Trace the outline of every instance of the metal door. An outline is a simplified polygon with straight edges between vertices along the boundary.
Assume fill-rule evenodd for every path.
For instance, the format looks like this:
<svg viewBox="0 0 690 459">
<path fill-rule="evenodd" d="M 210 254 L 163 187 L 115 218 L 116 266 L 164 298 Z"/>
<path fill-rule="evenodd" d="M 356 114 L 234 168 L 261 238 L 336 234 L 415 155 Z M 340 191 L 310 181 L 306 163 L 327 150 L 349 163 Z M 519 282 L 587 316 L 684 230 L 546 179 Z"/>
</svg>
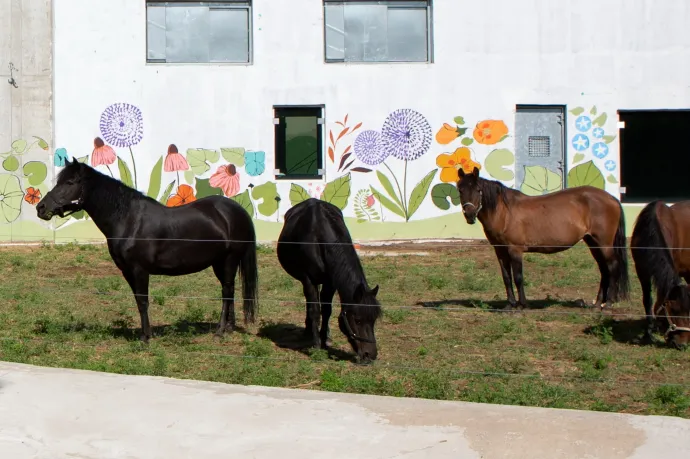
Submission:
<svg viewBox="0 0 690 459">
<path fill-rule="evenodd" d="M 516 111 L 515 130 L 516 165 L 516 175 L 515 188 L 520 189 L 525 177 L 525 167 L 536 166 L 541 166 L 560 176 L 562 189 L 565 183 L 564 165 L 565 157 L 564 129 L 565 123 L 565 107 L 557 106 L 535 106 L 525 107 L 518 106 Z"/>
</svg>

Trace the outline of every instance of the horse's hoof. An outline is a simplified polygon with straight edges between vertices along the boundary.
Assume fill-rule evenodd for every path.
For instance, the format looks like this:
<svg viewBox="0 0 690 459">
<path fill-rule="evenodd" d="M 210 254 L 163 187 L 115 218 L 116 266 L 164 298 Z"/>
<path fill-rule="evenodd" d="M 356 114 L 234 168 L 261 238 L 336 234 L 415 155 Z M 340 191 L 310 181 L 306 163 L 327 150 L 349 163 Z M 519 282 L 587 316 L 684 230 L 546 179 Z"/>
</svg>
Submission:
<svg viewBox="0 0 690 459">
<path fill-rule="evenodd" d="M 148 336 L 144 335 L 140 335 L 140 341 L 144 344 L 148 344 L 150 338 Z"/>
</svg>

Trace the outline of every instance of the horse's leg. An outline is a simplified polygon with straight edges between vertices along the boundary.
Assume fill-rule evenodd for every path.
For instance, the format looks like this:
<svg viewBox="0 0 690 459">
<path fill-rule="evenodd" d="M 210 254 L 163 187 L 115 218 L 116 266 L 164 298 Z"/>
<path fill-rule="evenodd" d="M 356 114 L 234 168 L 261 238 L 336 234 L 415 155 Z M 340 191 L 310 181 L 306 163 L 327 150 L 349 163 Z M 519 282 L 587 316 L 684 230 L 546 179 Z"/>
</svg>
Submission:
<svg viewBox="0 0 690 459">
<path fill-rule="evenodd" d="M 142 333 L 140 337 L 141 341 L 147 343 L 152 336 L 151 328 L 148 315 L 148 307 L 149 301 L 148 297 L 149 279 L 149 274 L 139 269 L 127 269 L 122 271 L 125 278 L 134 294 L 138 309 L 140 314 Z"/>
<path fill-rule="evenodd" d="M 306 301 L 306 306 L 307 314 L 305 324 L 307 331 L 310 332 L 312 345 L 318 349 L 321 345 L 319 335 L 319 300 L 317 287 L 308 279 L 302 281 L 303 287 L 303 291 Z"/>
<path fill-rule="evenodd" d="M 516 302 L 513 290 L 511 264 L 510 256 L 506 247 L 494 247 L 500 265 L 502 277 L 505 286 L 507 297 L 509 304 L 503 309 L 509 310 L 516 306 Z"/>
<path fill-rule="evenodd" d="M 609 265 L 607 262 L 607 258 L 602 249 L 594 238 L 590 236 L 586 236 L 584 239 L 585 243 L 589 246 L 591 253 L 599 268 L 601 277 L 600 280 L 600 284 L 597 296 L 593 303 L 593 307 L 603 310 L 606 306 L 608 287 L 609 289 L 610 277 Z M 611 258 L 613 255 L 611 252 Z"/>
<path fill-rule="evenodd" d="M 320 292 L 321 316 L 322 320 L 320 334 L 322 348 L 326 348 L 332 344 L 330 340 L 329 320 L 332 313 L 332 301 L 336 290 L 328 283 L 324 283 Z"/>
<path fill-rule="evenodd" d="M 641 286 L 643 297 L 643 301 L 646 317 L 646 326 L 643 337 L 644 342 L 654 343 L 653 333 L 655 326 L 656 320 L 652 311 L 652 286 L 651 277 L 647 276 L 646 273 L 641 273 L 638 268 L 638 276 Z"/>
<path fill-rule="evenodd" d="M 222 306 L 220 322 L 217 330 L 214 336 L 221 337 L 227 331 L 231 332 L 234 330 L 236 323 L 234 304 L 235 286 L 235 280 L 239 262 L 234 256 L 229 256 L 223 261 L 213 265 L 213 269 L 214 273 L 220 282 L 222 287 Z"/>
<path fill-rule="evenodd" d="M 521 251 L 514 250 L 509 252 L 511 268 L 515 284 L 518 291 L 518 309 L 524 309 L 527 304 L 526 296 L 524 291 L 523 272 L 523 259 Z"/>
</svg>

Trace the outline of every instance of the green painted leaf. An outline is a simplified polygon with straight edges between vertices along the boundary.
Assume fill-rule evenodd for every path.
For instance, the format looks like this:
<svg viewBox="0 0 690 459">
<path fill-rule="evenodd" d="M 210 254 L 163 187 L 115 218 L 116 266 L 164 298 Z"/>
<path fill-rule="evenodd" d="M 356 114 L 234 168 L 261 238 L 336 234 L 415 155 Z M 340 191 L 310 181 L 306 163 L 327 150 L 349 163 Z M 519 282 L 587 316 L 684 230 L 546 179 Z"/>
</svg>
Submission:
<svg viewBox="0 0 690 459">
<path fill-rule="evenodd" d="M 567 183 L 568 188 L 574 188 L 580 186 L 592 186 L 601 189 L 605 189 L 605 182 L 603 174 L 597 167 L 592 160 L 591 160 L 574 167 L 570 170 L 567 177 L 568 182 Z"/>
<path fill-rule="evenodd" d="M 573 158 L 573 162 L 574 164 L 584 160 L 585 156 L 585 154 L 583 153 L 576 153 Z"/>
<path fill-rule="evenodd" d="M 608 144 L 612 142 L 616 139 L 616 135 L 607 135 L 603 136 L 603 139 L 606 144 Z"/>
<path fill-rule="evenodd" d="M 613 174 L 610 174 L 606 179 L 609 183 L 616 184 L 619 182 Z"/>
<path fill-rule="evenodd" d="M 196 196 L 198 200 L 204 197 L 215 195 L 223 195 L 222 189 L 210 186 L 209 179 L 204 179 L 196 178 Z"/>
<path fill-rule="evenodd" d="M 194 185 L 195 176 L 194 172 L 190 169 L 186 171 L 185 171 L 183 177 L 184 175 L 185 182 L 191 186 L 192 185 Z"/>
<path fill-rule="evenodd" d="M 133 188 L 133 184 L 132 175 L 127 163 L 118 156 L 117 158 L 118 162 L 118 167 L 120 175 L 120 180 L 126 185 Z"/>
<path fill-rule="evenodd" d="M 254 206 L 249 194 L 249 190 L 248 189 L 243 192 L 230 198 L 238 203 L 246 210 L 249 215 L 253 218 L 255 213 Z"/>
<path fill-rule="evenodd" d="M 43 139 L 39 137 L 35 136 L 33 136 L 38 142 L 38 146 L 42 149 L 47 151 L 49 148 L 49 146 L 47 142 Z"/>
<path fill-rule="evenodd" d="M 293 183 L 292 182 L 289 194 L 289 198 L 292 206 L 300 203 L 310 198 L 310 196 L 305 188 L 297 184 Z"/>
<path fill-rule="evenodd" d="M 504 135 L 504 136 L 500 138 L 499 143 L 502 142 L 509 137 L 509 134 L 508 134 Z"/>
<path fill-rule="evenodd" d="M 463 117 L 461 116 L 457 116 L 455 117 L 454 118 L 454 122 L 458 125 L 464 125 L 465 123 L 465 121 Z"/>
<path fill-rule="evenodd" d="M 24 195 L 19 178 L 13 174 L 0 174 L 0 223 L 12 223 L 20 216 L 22 203 Z"/>
<path fill-rule="evenodd" d="M 230 163 L 238 167 L 243 167 L 245 164 L 245 149 L 242 147 L 238 147 L 234 148 L 221 148 L 221 152 L 224 159 Z"/>
<path fill-rule="evenodd" d="M 459 193 L 456 186 L 448 183 L 439 183 L 432 188 L 431 195 L 433 204 L 438 208 L 442 210 L 446 210 L 450 209 L 450 204 L 447 199 L 450 198 L 450 202 L 455 206 L 459 206 L 461 202 Z"/>
<path fill-rule="evenodd" d="M 519 190 L 525 194 L 531 196 L 537 196 L 546 194 L 560 190 L 562 187 L 562 176 L 542 166 L 525 166 L 525 173 L 523 182 Z"/>
<path fill-rule="evenodd" d="M 403 208 L 402 203 L 400 199 L 396 193 L 393 187 L 391 182 L 386 175 L 379 170 L 377 170 L 376 172 L 379 180 L 384 189 L 393 200 L 401 209 Z"/>
<path fill-rule="evenodd" d="M 86 212 L 84 210 L 80 210 L 80 211 L 70 214 L 70 218 L 77 220 L 81 220 L 86 218 L 87 216 Z"/>
<path fill-rule="evenodd" d="M 322 194 L 322 199 L 336 206 L 342 210 L 344 210 L 347 205 L 351 190 L 351 173 L 348 173 L 326 184 Z"/>
<path fill-rule="evenodd" d="M 165 189 L 163 193 L 164 194 L 161 194 L 158 200 L 158 202 L 164 205 L 166 205 L 167 201 L 169 198 L 172 192 L 172 190 L 176 182 L 176 181 L 173 180 Z"/>
<path fill-rule="evenodd" d="M 279 209 L 279 202 L 275 199 L 279 196 L 276 184 L 273 182 L 267 182 L 263 184 L 256 186 L 252 189 L 251 195 L 256 201 L 261 199 L 264 201 L 257 205 L 257 209 L 260 214 L 268 217 L 274 214 Z"/>
<path fill-rule="evenodd" d="M 408 212 L 407 221 L 411 218 L 418 209 L 426 197 L 428 193 L 431 183 L 438 169 L 434 169 L 428 173 L 412 190 L 408 204 Z"/>
<path fill-rule="evenodd" d="M 11 147 L 14 152 L 18 154 L 22 154 L 25 152 L 28 145 L 26 141 L 27 140 L 19 139 L 12 142 Z"/>
<path fill-rule="evenodd" d="M 218 161 L 220 157 L 219 152 L 215 150 L 201 149 L 187 149 L 187 160 L 191 170 L 196 175 L 202 175 L 210 169 L 210 165 Z"/>
<path fill-rule="evenodd" d="M 47 176 L 47 167 L 45 163 L 40 161 L 31 161 L 26 163 L 25 163 L 22 169 L 24 174 L 28 179 L 29 184 L 34 187 L 39 185 L 43 183 Z"/>
<path fill-rule="evenodd" d="M 569 112 L 575 116 L 578 116 L 584 112 L 586 110 L 582 107 L 579 106 L 574 108 Z"/>
<path fill-rule="evenodd" d="M 592 115 L 596 115 L 597 113 L 597 107 L 595 106 L 593 106 L 590 111 L 591 116 Z"/>
<path fill-rule="evenodd" d="M 156 164 L 154 166 L 151 173 L 149 181 L 149 185 L 147 195 L 148 196 L 156 200 L 160 192 L 162 177 L 163 157 L 160 157 Z"/>
<path fill-rule="evenodd" d="M 17 157 L 13 155 L 10 155 L 3 161 L 2 165 L 4 169 L 10 172 L 13 172 L 18 170 L 20 165 L 20 163 Z"/>
<path fill-rule="evenodd" d="M 85 156 L 78 158 L 76 158 L 77 161 L 84 164 L 88 163 L 89 154 Z"/>
<path fill-rule="evenodd" d="M 604 112 L 599 115 L 592 123 L 595 126 L 603 127 L 605 124 L 607 120 L 607 114 Z"/>
<path fill-rule="evenodd" d="M 513 166 L 515 161 L 515 155 L 508 149 L 496 149 L 491 151 L 487 157 L 484 164 L 487 172 L 494 178 L 501 181 L 507 181 L 511 180 L 515 177 L 513 170 L 508 167 Z"/>
<path fill-rule="evenodd" d="M 404 213 L 399 205 L 393 202 L 384 195 L 382 194 L 371 185 L 370 187 L 373 195 L 381 204 L 389 210 L 405 219 Z"/>
<path fill-rule="evenodd" d="M 469 146 L 474 143 L 474 139 L 471 137 L 465 137 L 461 139 L 461 143 L 465 146 Z"/>
</svg>

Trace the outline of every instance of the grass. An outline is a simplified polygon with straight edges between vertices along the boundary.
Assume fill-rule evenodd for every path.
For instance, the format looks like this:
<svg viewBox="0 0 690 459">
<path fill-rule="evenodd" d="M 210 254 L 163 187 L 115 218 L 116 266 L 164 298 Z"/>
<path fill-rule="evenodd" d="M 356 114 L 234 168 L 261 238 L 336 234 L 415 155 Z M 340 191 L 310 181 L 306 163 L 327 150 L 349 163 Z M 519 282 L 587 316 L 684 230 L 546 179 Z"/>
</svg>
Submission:
<svg viewBox="0 0 690 459">
<path fill-rule="evenodd" d="M 519 314 L 496 313 L 493 309 L 505 306 L 505 294 L 494 253 L 489 247 L 435 247 L 431 256 L 362 257 L 370 284 L 379 284 L 384 315 L 377 327 L 380 359 L 370 367 L 353 364 L 349 346 L 337 327 L 335 316 L 331 322 L 333 351 L 309 350 L 302 340 L 304 309 L 301 285 L 283 272 L 271 247 L 260 247 L 260 310 L 257 324 L 219 340 L 212 337 L 220 314 L 220 286 L 210 270 L 178 278 L 152 277 L 150 315 L 156 336 L 147 347 L 137 340 L 140 320 L 131 292 L 103 246 L 78 245 L 42 246 L 0 248 L 0 358 L 6 361 L 130 374 L 144 374 L 235 383 L 397 396 L 690 417 L 690 360 L 687 353 L 657 345 L 637 345 L 633 339 L 642 333 L 641 304 L 635 279 L 632 301 L 614 306 L 616 314 L 631 313 L 635 317 L 599 315 L 581 305 L 581 299 L 589 304 L 596 293 L 600 275 L 587 249 L 581 245 L 558 255 L 527 255 L 525 262 L 526 289 L 533 309 Z M 238 323 L 242 324 L 241 308 L 237 308 Z"/>
</svg>

